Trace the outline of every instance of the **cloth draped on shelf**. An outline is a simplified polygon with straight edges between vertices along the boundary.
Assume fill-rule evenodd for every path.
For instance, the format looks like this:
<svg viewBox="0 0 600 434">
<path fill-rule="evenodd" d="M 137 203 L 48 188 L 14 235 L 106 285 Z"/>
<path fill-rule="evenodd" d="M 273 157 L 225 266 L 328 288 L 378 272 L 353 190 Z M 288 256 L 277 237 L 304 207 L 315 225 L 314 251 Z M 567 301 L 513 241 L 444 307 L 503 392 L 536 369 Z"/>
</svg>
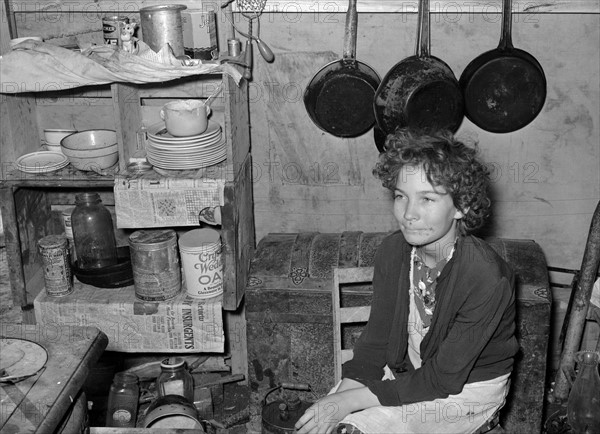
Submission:
<svg viewBox="0 0 600 434">
<path fill-rule="evenodd" d="M 232 64 L 204 63 L 185 65 L 178 59 L 174 58 L 171 53 L 161 51 L 157 53 L 147 51 L 147 55 L 132 54 L 108 45 L 93 46 L 80 52 L 34 40 L 26 40 L 14 46 L 12 50 L 0 56 L 0 93 L 16 93 L 66 90 L 77 87 L 122 82 L 137 84 L 167 81 L 187 76 L 224 73 L 230 76 L 238 85 L 241 79 L 241 72 Z M 139 41 L 142 49 L 148 46 Z"/>
</svg>

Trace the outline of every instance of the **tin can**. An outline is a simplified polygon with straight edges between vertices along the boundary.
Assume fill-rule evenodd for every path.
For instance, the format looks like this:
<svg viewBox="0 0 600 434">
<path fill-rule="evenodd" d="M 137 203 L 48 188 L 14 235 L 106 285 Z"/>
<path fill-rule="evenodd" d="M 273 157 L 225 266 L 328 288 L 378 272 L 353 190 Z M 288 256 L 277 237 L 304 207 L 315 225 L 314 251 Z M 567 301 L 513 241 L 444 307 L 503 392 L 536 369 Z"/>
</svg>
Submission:
<svg viewBox="0 0 600 434">
<path fill-rule="evenodd" d="M 38 250 L 42 259 L 46 292 L 49 296 L 56 297 L 60 297 L 65 296 L 73 292 L 73 282 L 70 264 L 70 257 L 67 238 L 63 235 L 51 235 L 43 238 L 38 241 Z"/>
<path fill-rule="evenodd" d="M 157 230 L 143 230 L 137 231 L 130 235 L 129 242 L 136 298 L 147 301 L 161 301 L 169 299 L 177 295 L 181 290 L 181 272 L 177 244 L 177 237 L 175 231 L 171 229 L 161 229 Z"/>
<path fill-rule="evenodd" d="M 232 57 L 236 57 L 240 55 L 241 53 L 241 44 L 240 40 L 236 38 L 232 38 L 227 40 L 228 46 L 228 55 Z"/>
<path fill-rule="evenodd" d="M 102 17 L 103 31 L 104 40 L 105 44 L 110 45 L 120 45 L 120 32 L 123 24 L 129 23 L 129 18 L 125 16 L 110 15 Z"/>
</svg>

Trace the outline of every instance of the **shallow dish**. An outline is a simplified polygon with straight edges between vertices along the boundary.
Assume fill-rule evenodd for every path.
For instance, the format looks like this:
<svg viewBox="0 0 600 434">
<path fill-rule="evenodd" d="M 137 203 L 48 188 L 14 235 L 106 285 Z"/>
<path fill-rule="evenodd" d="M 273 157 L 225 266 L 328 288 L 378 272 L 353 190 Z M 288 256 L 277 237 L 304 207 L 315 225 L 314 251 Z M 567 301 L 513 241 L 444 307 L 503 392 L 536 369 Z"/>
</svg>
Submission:
<svg viewBox="0 0 600 434">
<path fill-rule="evenodd" d="M 133 285 L 133 273 L 129 249 L 128 245 L 117 248 L 118 263 L 115 265 L 98 269 L 91 269 L 81 270 L 76 262 L 73 268 L 75 275 L 80 282 L 101 288 L 114 288 Z"/>
<path fill-rule="evenodd" d="M 15 163 L 16 167 L 21 171 L 27 173 L 46 173 L 58 170 L 68 165 L 69 161 L 66 156 L 58 152 L 44 151 L 39 151 L 24 155 L 18 158 Z"/>
<path fill-rule="evenodd" d="M 115 130 L 96 129 L 98 130 L 86 130 L 77 132 L 63 138 L 60 143 L 62 147 L 74 150 L 87 150 L 104 148 L 112 146 L 117 144 L 117 136 Z"/>
</svg>

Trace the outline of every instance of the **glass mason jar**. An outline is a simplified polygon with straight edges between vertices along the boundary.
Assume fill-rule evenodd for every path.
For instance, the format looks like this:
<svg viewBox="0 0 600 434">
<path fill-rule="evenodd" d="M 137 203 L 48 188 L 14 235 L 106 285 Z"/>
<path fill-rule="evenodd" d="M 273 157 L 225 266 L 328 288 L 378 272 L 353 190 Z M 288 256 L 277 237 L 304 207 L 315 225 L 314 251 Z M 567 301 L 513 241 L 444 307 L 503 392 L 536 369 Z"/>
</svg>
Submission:
<svg viewBox="0 0 600 434">
<path fill-rule="evenodd" d="M 106 418 L 106 427 L 136 427 L 139 395 L 139 381 L 137 376 L 131 373 L 121 372 L 115 374 L 109 393 Z"/>
<path fill-rule="evenodd" d="M 194 381 L 192 376 L 187 369 L 184 359 L 180 357 L 170 357 L 161 361 L 161 373 L 157 379 L 157 389 L 159 396 L 174 395 L 178 395 L 182 396 L 192 403 L 194 402 Z"/>
<path fill-rule="evenodd" d="M 71 215 L 71 221 L 76 254 L 79 269 L 97 269 L 117 264 L 118 260 L 116 242 L 112 218 L 109 211 L 103 204 L 98 193 L 87 193 L 76 194 L 76 206 Z"/>
</svg>

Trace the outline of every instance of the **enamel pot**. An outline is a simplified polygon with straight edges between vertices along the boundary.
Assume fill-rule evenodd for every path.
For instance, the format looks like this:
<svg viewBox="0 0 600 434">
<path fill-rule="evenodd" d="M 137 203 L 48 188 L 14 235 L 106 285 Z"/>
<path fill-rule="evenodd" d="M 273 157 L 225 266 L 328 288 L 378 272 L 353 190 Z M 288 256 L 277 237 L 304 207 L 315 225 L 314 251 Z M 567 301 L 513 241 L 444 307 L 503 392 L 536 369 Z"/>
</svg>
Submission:
<svg viewBox="0 0 600 434">
<path fill-rule="evenodd" d="M 366 64 L 356 60 L 357 17 L 356 0 L 350 0 L 346 16 L 346 21 L 343 58 L 329 63 L 320 69 L 313 77 L 304 92 L 304 104 L 310 118 L 319 128 L 337 137 L 355 137 L 361 135 L 370 129 L 375 122 L 372 106 L 375 92 L 381 80 L 376 71 Z"/>
<path fill-rule="evenodd" d="M 518 130 L 533 121 L 541 111 L 546 97 L 546 77 L 540 64 L 530 53 L 513 47 L 511 35 L 512 21 L 512 0 L 504 0 L 502 14 L 502 31 L 499 46 L 495 49 L 482 54 L 473 60 L 464 70 L 459 81 L 465 100 L 465 113 L 468 119 L 484 130 L 495 133 L 506 133 Z"/>
<path fill-rule="evenodd" d="M 373 105 L 376 121 L 381 130 L 388 134 L 392 133 L 398 128 L 407 128 L 426 131 L 447 130 L 454 132 L 459 128 L 464 116 L 463 98 L 460 86 L 450 67 L 443 61 L 429 54 L 430 43 L 429 0 L 419 0 L 417 42 L 416 54 L 400 61 L 386 74 L 376 92 Z"/>
</svg>

